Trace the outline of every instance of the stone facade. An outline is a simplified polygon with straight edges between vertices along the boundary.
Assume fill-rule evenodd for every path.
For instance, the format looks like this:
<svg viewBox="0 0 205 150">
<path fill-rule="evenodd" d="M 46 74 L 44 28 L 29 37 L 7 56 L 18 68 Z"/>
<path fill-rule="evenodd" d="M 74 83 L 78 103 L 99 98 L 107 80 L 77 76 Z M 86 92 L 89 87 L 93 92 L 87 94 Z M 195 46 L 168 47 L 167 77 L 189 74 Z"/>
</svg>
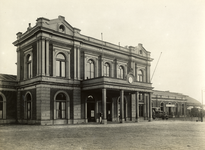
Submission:
<svg viewBox="0 0 205 150">
<path fill-rule="evenodd" d="M 2 99 L 2 108 L 1 112 L 3 117 L 0 121 L 12 118 L 15 122 L 31 124 L 51 125 L 56 124 L 75 124 L 91 122 L 101 122 L 105 124 L 109 121 L 119 122 L 123 123 L 127 121 L 134 121 L 138 122 L 142 120 L 152 121 L 152 107 L 155 107 L 154 103 L 160 104 L 158 99 L 151 100 L 156 97 L 152 95 L 153 91 L 152 83 L 150 81 L 150 68 L 152 59 L 149 52 L 140 43 L 136 46 L 123 47 L 90 37 L 81 34 L 79 29 L 73 27 L 67 22 L 63 16 L 59 16 L 58 18 L 50 20 L 45 18 L 38 18 L 35 26 L 33 27 L 30 25 L 25 33 L 17 32 L 17 40 L 13 43 L 17 48 L 17 77 L 11 81 L 7 82 L 4 78 L 4 84 L 0 84 L 3 88 L 0 89 L 0 95 Z M 6 84 L 10 84 L 9 88 L 6 94 Z M 9 93 L 14 96 L 11 98 L 8 97 Z M 6 100 L 7 105 L 3 105 Z M 16 108 L 11 110 L 12 106 Z M 179 101 L 184 103 L 184 100 Z"/>
</svg>

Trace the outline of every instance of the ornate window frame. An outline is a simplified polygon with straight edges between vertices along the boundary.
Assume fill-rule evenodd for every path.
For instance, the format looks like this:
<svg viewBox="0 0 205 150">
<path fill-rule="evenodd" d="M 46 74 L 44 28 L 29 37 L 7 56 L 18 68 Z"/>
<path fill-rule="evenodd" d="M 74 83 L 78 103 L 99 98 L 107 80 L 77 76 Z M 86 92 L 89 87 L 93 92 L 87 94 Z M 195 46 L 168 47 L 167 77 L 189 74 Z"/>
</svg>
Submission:
<svg viewBox="0 0 205 150">
<path fill-rule="evenodd" d="M 61 120 L 70 119 L 70 98 L 66 91 L 62 90 L 60 90 L 56 92 L 54 96 L 54 111 L 53 109 L 54 116 L 54 120 Z M 66 102 L 65 107 L 65 118 L 61 119 L 58 119 L 56 115 L 57 107 L 57 101 L 59 100 L 56 100 L 57 95 L 60 94 L 61 93 L 65 94 L 66 98 L 65 104 Z"/>
</svg>

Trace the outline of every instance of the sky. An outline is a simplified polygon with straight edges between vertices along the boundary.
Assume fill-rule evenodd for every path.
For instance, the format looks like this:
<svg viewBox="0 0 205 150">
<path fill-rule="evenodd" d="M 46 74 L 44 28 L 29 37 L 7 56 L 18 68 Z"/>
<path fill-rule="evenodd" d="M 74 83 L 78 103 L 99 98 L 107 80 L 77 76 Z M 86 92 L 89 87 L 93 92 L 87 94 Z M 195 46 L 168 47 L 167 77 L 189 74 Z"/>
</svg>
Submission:
<svg viewBox="0 0 205 150">
<path fill-rule="evenodd" d="M 136 46 L 141 42 L 147 51 L 151 52 L 151 58 L 155 59 L 151 62 L 151 74 L 154 90 L 160 90 L 181 93 L 189 96 L 202 102 L 202 92 L 205 104 L 205 16 L 205 0 L 104 0 L 102 1 L 96 0 L 23 0 L 13 1 L 15 0 L 0 0 L 1 3 L 0 8 L 0 73 L 7 74 L 17 74 L 15 62 L 17 62 L 16 47 L 12 44 L 16 39 L 16 33 L 21 32 L 25 32 L 29 23 L 34 27 L 37 18 L 42 17 L 52 19 L 58 18 L 59 15 L 64 16 L 66 21 L 72 26 L 81 29 L 81 34 L 92 37 L 97 39 L 101 39 L 101 33 L 103 33 L 103 40 L 118 45 L 119 41 L 121 46 Z"/>
</svg>

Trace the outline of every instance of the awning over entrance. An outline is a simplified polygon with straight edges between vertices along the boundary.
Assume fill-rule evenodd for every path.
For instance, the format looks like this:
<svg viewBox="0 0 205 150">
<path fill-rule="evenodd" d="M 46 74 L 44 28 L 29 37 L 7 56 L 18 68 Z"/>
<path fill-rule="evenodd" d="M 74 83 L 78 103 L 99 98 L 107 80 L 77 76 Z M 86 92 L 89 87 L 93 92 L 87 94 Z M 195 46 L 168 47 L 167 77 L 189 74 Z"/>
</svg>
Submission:
<svg viewBox="0 0 205 150">
<path fill-rule="evenodd" d="M 151 92 L 153 88 L 151 83 L 137 82 L 129 83 L 125 78 L 124 80 L 120 79 L 113 78 L 107 77 L 101 77 L 97 78 L 91 79 L 83 81 L 82 82 L 82 90 L 86 90 L 103 89 L 113 89 L 117 90 L 132 91 Z"/>
</svg>

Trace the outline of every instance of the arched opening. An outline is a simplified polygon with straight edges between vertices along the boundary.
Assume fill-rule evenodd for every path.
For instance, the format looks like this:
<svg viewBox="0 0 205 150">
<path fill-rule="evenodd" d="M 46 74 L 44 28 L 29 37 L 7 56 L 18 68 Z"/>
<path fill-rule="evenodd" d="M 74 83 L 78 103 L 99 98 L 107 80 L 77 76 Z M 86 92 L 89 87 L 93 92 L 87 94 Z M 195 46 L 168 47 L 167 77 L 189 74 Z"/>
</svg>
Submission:
<svg viewBox="0 0 205 150">
<path fill-rule="evenodd" d="M 59 77 L 65 77 L 66 60 L 65 57 L 63 54 L 59 53 L 56 57 L 56 76 Z"/>
<path fill-rule="evenodd" d="M 66 95 L 63 93 L 59 93 L 56 97 L 56 119 L 65 119 L 66 117 Z"/>
<path fill-rule="evenodd" d="M 31 78 L 32 76 L 32 67 L 31 64 L 32 66 L 32 62 L 31 58 L 32 60 L 30 53 L 27 57 L 27 78 Z"/>
<path fill-rule="evenodd" d="M 124 70 L 123 66 L 119 66 L 118 71 L 118 77 L 121 79 L 125 78 L 124 77 Z"/>
<path fill-rule="evenodd" d="M 107 63 L 105 63 L 104 66 L 104 76 L 105 76 L 109 77 L 110 75 L 110 65 Z"/>
<path fill-rule="evenodd" d="M 27 94 L 26 92 L 25 101 L 25 116 L 24 114 L 25 118 L 25 119 L 29 120 L 32 119 L 32 97 L 30 92 L 28 92 Z"/>
<path fill-rule="evenodd" d="M 96 114 L 95 109 L 95 100 L 93 96 L 91 95 L 90 94 L 87 98 L 87 116 L 88 122 L 95 122 L 95 112 Z"/>
<path fill-rule="evenodd" d="M 143 71 L 140 69 L 138 72 L 138 80 L 139 82 L 143 82 Z"/>
</svg>

